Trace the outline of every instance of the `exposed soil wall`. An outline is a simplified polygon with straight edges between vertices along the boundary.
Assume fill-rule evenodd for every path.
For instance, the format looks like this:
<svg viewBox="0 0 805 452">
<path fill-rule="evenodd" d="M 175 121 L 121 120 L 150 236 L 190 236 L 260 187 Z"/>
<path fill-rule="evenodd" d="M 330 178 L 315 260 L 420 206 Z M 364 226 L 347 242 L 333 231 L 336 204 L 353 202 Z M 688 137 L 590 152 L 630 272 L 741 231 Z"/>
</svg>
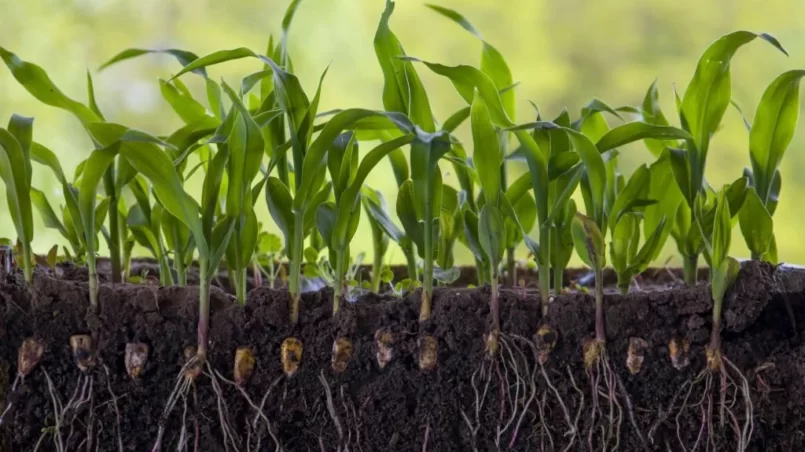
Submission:
<svg viewBox="0 0 805 452">
<path fill-rule="evenodd" d="M 740 378 L 732 370 L 729 376 L 739 384 L 725 390 L 726 420 L 721 426 L 720 375 L 714 379 L 712 432 L 702 427 L 707 398 L 704 380 L 689 385 L 706 367 L 704 349 L 710 334 L 712 302 L 706 284 L 606 296 L 607 357 L 616 376 L 613 423 L 606 394 L 590 389 L 597 372 L 585 370 L 581 345 L 594 329 L 594 298 L 584 293 L 563 294 L 553 301 L 547 321 L 558 331 L 558 342 L 542 368 L 535 358 L 533 337 L 541 324 L 538 292 L 528 289 L 502 289 L 502 325 L 505 336 L 500 358 L 486 359 L 483 334 L 487 329 L 489 288 L 439 288 L 435 294 L 432 321 L 418 324 L 418 293 L 399 299 L 369 294 L 347 305 L 333 319 L 329 289 L 304 295 L 299 324 L 293 328 L 287 321 L 288 292 L 266 288 L 252 290 L 244 307 L 236 306 L 232 296 L 213 288 L 209 365 L 167 417 L 162 414 L 182 368 L 184 347 L 196 343 L 197 289 L 124 284 L 100 286 L 101 313 L 88 313 L 87 288 L 83 282 L 39 274 L 30 290 L 11 275 L 0 281 L 0 386 L 11 409 L 0 429 L 0 445 L 11 451 L 58 450 L 59 437 L 64 450 L 152 451 L 161 424 L 164 428 L 163 450 L 174 450 L 185 440 L 189 451 L 276 450 L 278 442 L 284 451 L 349 451 L 583 450 L 608 448 L 620 450 L 681 450 L 711 440 L 722 450 L 735 450 L 738 439 L 731 425 L 746 425 Z M 801 275 L 782 280 L 778 271 L 767 264 L 747 263 L 725 303 L 722 337 L 724 354 L 745 376 L 753 407 L 749 451 L 805 450 L 805 344 L 805 299 Z M 48 345 L 41 363 L 12 395 L 8 388 L 16 373 L 18 346 L 31 335 Z M 234 350 L 243 344 L 253 347 L 258 362 L 243 390 L 255 404 L 263 403 L 263 419 L 232 384 Z M 97 345 L 97 364 L 84 375 L 76 366 L 67 341 L 73 333 L 90 333 Z M 290 378 L 283 377 L 279 345 L 290 335 L 302 340 L 304 348 L 300 370 Z M 140 379 L 129 378 L 123 361 L 127 342 L 144 342 L 150 346 L 150 358 Z M 438 339 L 438 369 L 423 373 L 418 366 L 418 338 L 426 332 Z M 355 351 L 344 374 L 331 370 L 332 341 L 339 336 L 351 339 Z M 374 335 L 382 327 L 394 332 L 394 359 L 383 370 L 377 365 Z M 648 343 L 641 371 L 633 376 L 625 366 L 630 338 L 642 338 Z M 668 341 L 674 337 L 690 341 L 690 365 L 676 370 L 669 357 Z M 680 412 L 682 401 L 690 386 L 689 406 Z M 69 400 L 86 402 L 71 410 Z"/>
</svg>

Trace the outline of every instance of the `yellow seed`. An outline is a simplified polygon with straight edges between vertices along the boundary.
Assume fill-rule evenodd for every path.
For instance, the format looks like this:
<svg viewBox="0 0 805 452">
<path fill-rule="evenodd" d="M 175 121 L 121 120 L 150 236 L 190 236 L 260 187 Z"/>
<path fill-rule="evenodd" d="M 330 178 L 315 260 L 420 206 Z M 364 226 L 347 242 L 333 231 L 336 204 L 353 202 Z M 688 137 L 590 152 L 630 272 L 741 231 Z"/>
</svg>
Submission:
<svg viewBox="0 0 805 452">
<path fill-rule="evenodd" d="M 383 328 L 376 331 L 375 335 L 376 357 L 378 364 L 381 369 L 385 368 L 388 363 L 393 359 L 394 351 L 393 347 L 394 343 L 394 336 L 392 332 L 385 328 Z"/>
<path fill-rule="evenodd" d="M 685 338 L 672 338 L 669 342 L 668 347 L 672 364 L 678 371 L 688 366 L 690 362 L 689 354 L 690 344 Z"/>
<path fill-rule="evenodd" d="M 547 361 L 551 353 L 554 349 L 558 341 L 558 334 L 554 328 L 548 324 L 542 324 L 534 337 L 537 350 L 537 357 L 540 363 L 543 364 Z"/>
<path fill-rule="evenodd" d="M 335 373 L 343 373 L 346 369 L 351 358 L 353 349 L 351 341 L 344 337 L 339 337 L 333 342 L 332 361 L 332 368 Z"/>
<path fill-rule="evenodd" d="M 95 361 L 94 344 L 91 336 L 86 334 L 78 334 L 70 337 L 69 341 L 74 359 L 77 365 L 81 371 L 85 372 L 94 365 Z"/>
<path fill-rule="evenodd" d="M 645 352 L 649 345 L 647 341 L 641 338 L 635 337 L 631 337 L 629 343 L 629 348 L 628 346 L 626 365 L 630 372 L 630 373 L 634 375 L 640 372 L 643 363 L 645 358 Z"/>
<path fill-rule="evenodd" d="M 125 354 L 124 360 L 126 369 L 131 378 L 136 379 L 141 375 L 147 362 L 149 354 L 149 348 L 147 344 L 141 343 L 126 343 Z"/>
<path fill-rule="evenodd" d="M 20 376 L 24 377 L 31 373 L 40 361 L 43 355 L 45 347 L 43 343 L 33 338 L 26 338 L 23 342 L 19 349 L 18 358 L 17 372 Z"/>
<path fill-rule="evenodd" d="M 240 386 L 244 384 L 249 379 L 253 372 L 255 364 L 255 359 L 252 348 L 247 346 L 241 346 L 236 349 L 234 365 L 234 373 L 235 383 Z"/>
<path fill-rule="evenodd" d="M 281 345 L 281 359 L 284 372 L 288 378 L 292 376 L 298 371 L 302 357 L 303 346 L 301 341 L 293 337 L 286 338 Z"/>
<path fill-rule="evenodd" d="M 600 357 L 600 354 L 604 347 L 604 343 L 595 338 L 589 338 L 589 337 L 584 340 L 583 347 L 583 358 L 584 364 L 586 369 L 591 369 L 592 367 Z"/>
<path fill-rule="evenodd" d="M 429 334 L 425 334 L 418 339 L 419 352 L 419 366 L 422 371 L 430 371 L 436 368 L 438 353 L 438 343 L 435 337 Z"/>
<path fill-rule="evenodd" d="M 712 372 L 721 371 L 723 363 L 722 356 L 720 349 L 712 349 L 708 346 L 705 351 L 708 368 Z"/>
<path fill-rule="evenodd" d="M 183 355 L 185 359 L 186 367 L 184 373 L 186 379 L 193 380 L 199 376 L 202 373 L 204 361 L 198 355 L 198 350 L 196 346 L 191 345 L 184 348 Z"/>
<path fill-rule="evenodd" d="M 500 330 L 492 330 L 486 337 L 486 348 L 487 358 L 492 359 L 496 356 L 499 348 L 499 342 Z"/>
</svg>

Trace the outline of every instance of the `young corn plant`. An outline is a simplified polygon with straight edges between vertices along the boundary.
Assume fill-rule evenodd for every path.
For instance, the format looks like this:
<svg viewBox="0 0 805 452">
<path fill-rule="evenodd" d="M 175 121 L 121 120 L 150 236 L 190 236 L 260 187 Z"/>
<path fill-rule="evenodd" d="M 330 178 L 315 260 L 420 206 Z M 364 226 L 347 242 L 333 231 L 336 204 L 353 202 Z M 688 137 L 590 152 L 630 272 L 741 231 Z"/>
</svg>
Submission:
<svg viewBox="0 0 805 452">
<path fill-rule="evenodd" d="M 361 161 L 358 157 L 358 149 L 354 133 L 345 133 L 336 139 L 328 153 L 328 167 L 332 181 L 335 202 L 326 202 L 318 206 L 316 217 L 318 228 L 330 251 L 330 261 L 335 263 L 336 284 L 333 305 L 333 314 L 338 313 L 343 292 L 348 282 L 345 278 L 350 255 L 349 243 L 356 233 L 361 211 L 361 193 L 364 182 L 372 169 L 392 151 L 411 142 L 414 138 L 414 133 L 408 134 L 379 145 L 368 153 Z"/>
<path fill-rule="evenodd" d="M 800 105 L 799 98 L 800 83 L 805 74 L 805 70 L 792 70 L 779 75 L 766 89 L 758 106 L 755 118 L 750 129 L 750 155 L 752 170 L 744 173 L 749 177 L 751 186 L 744 204 L 739 214 L 740 229 L 754 259 L 762 259 L 777 264 L 777 246 L 774 234 L 772 217 L 776 209 L 782 182 L 779 167 L 785 152 L 793 137 L 797 125 Z"/>
<path fill-rule="evenodd" d="M 387 284 L 392 278 L 384 278 L 384 273 L 387 269 L 383 263 L 391 240 L 399 245 L 405 255 L 409 276 L 412 271 L 416 278 L 416 265 L 411 242 L 393 222 L 388 213 L 388 206 L 381 192 L 364 185 L 361 192 L 361 202 L 369 222 L 372 233 L 372 239 L 374 255 L 372 267 L 371 282 L 371 291 L 379 294 L 384 279 L 388 279 Z"/>
<path fill-rule="evenodd" d="M 507 115 L 512 121 L 516 121 L 516 104 L 514 88 L 517 84 L 514 81 L 509 65 L 499 50 L 487 41 L 480 32 L 468 19 L 456 11 L 440 6 L 428 4 L 428 7 L 437 13 L 454 22 L 480 40 L 482 45 L 480 58 L 479 69 L 489 77 L 498 91 L 503 108 Z M 514 286 L 517 281 L 516 271 L 517 267 L 515 256 L 515 249 L 522 239 L 518 240 L 521 229 L 513 224 L 511 219 L 505 219 L 507 233 L 505 242 L 506 254 L 506 268 L 510 285 Z M 511 132 L 497 127 L 496 132 L 501 152 L 504 157 L 509 155 L 509 144 Z M 506 158 L 500 162 L 501 184 L 503 191 L 507 190 L 509 182 L 509 173 Z M 520 209 L 525 211 L 528 198 L 522 198 Z M 523 227 L 527 232 L 531 229 Z"/>
<path fill-rule="evenodd" d="M 33 222 L 31 192 L 31 180 L 32 174 L 31 157 L 33 118 L 28 118 L 13 114 L 7 129 L 0 128 L 0 176 L 5 184 L 8 207 L 17 235 L 17 240 L 22 250 L 22 267 L 25 281 L 30 285 L 33 281 L 33 254 L 31 248 L 34 233 Z"/>
<path fill-rule="evenodd" d="M 747 31 L 739 31 L 725 35 L 710 45 L 700 58 L 692 79 L 681 99 L 677 98 L 677 106 L 681 127 L 691 134 L 691 139 L 686 139 L 684 149 L 676 149 L 671 153 L 675 179 L 683 195 L 685 201 L 677 214 L 674 237 L 683 256 L 685 280 L 688 284 L 695 284 L 697 276 L 698 262 L 699 255 L 704 251 L 704 242 L 695 223 L 709 224 L 709 222 L 694 218 L 698 203 L 703 203 L 699 198 L 706 190 L 705 167 L 712 137 L 720 125 L 723 116 L 731 101 L 731 61 L 737 50 L 757 38 L 764 40 L 783 53 L 787 54 L 778 41 L 770 35 L 763 33 L 759 34 Z"/>
<path fill-rule="evenodd" d="M 646 240 L 641 244 L 641 225 L 645 216 L 645 208 L 652 205 L 657 204 L 657 200 L 643 197 L 645 193 L 649 193 L 651 172 L 647 165 L 641 165 L 632 175 L 626 183 L 622 175 L 617 175 L 613 186 L 606 188 L 614 192 L 611 196 L 614 201 L 610 206 L 607 215 L 611 237 L 609 249 L 612 265 L 618 277 L 617 285 L 622 293 L 627 294 L 631 286 L 633 277 L 643 272 L 651 262 L 659 249 L 665 228 L 666 219 L 664 215 L 653 230 L 647 230 Z"/>
<path fill-rule="evenodd" d="M 710 217 L 702 221 L 710 221 L 709 226 L 702 223 L 698 225 L 704 241 L 704 246 L 710 257 L 710 287 L 713 300 L 713 310 L 711 339 L 706 348 L 706 365 L 702 372 L 685 382 L 674 397 L 673 401 L 680 400 L 679 415 L 687 411 L 701 419 L 701 427 L 692 448 L 704 443 L 708 449 L 715 446 L 718 433 L 713 423 L 716 409 L 720 420 L 719 425 L 723 429 L 729 424 L 736 441 L 736 450 L 744 451 L 748 449 L 754 426 L 754 413 L 748 379 L 722 352 L 720 331 L 722 310 L 725 298 L 738 276 L 740 265 L 737 260 L 729 256 L 733 222 L 729 197 L 730 186 L 724 186 L 715 197 L 713 215 L 698 213 L 701 218 Z M 677 422 L 677 432 L 681 447 L 690 448 L 691 444 L 684 444 L 682 428 Z M 718 400 L 714 400 L 717 377 L 721 381 Z M 664 421 L 664 416 L 657 423 Z"/>
</svg>

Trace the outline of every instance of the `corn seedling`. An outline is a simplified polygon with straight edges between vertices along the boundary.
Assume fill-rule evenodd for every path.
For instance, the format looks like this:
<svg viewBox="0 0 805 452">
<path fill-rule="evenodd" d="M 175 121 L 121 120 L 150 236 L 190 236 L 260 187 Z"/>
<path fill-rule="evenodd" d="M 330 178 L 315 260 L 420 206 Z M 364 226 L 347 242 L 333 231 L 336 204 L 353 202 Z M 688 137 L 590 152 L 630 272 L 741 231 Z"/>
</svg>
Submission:
<svg viewBox="0 0 805 452">
<path fill-rule="evenodd" d="M 710 257 L 711 267 L 710 287 L 713 300 L 713 311 L 711 339 L 705 350 L 707 359 L 705 369 L 695 377 L 685 382 L 673 398 L 670 407 L 674 407 L 677 400 L 681 400 L 676 417 L 677 436 L 681 447 L 685 447 L 680 418 L 687 409 L 701 416 L 701 426 L 693 447 L 714 447 L 717 433 L 712 421 L 717 408 L 722 430 L 727 424 L 732 429 L 736 440 L 736 450 L 742 451 L 747 450 L 754 426 L 754 409 L 747 378 L 721 351 L 721 317 L 724 299 L 737 278 L 740 268 L 738 261 L 728 255 L 731 241 L 731 231 L 733 224 L 729 194 L 730 186 L 725 185 L 716 196 L 714 214 L 706 216 L 713 220 L 709 227 L 698 227 L 704 238 L 704 246 Z M 686 365 L 688 345 L 672 341 L 671 356 L 678 368 Z M 714 398 L 717 376 L 721 383 L 717 402 Z M 655 425 L 652 431 L 671 414 L 669 410 Z M 701 218 L 705 218 L 705 214 L 697 213 Z"/>
<path fill-rule="evenodd" d="M 31 242 L 34 236 L 31 194 L 31 178 L 32 174 L 31 155 L 33 119 L 13 115 L 7 129 L 0 128 L 0 175 L 5 184 L 8 206 L 22 251 L 21 262 L 25 280 L 30 285 L 33 280 L 33 254 L 31 248 Z"/>
<path fill-rule="evenodd" d="M 804 70 L 792 70 L 779 75 L 766 89 L 758 106 L 755 118 L 750 129 L 750 156 L 752 171 L 746 170 L 745 174 L 750 178 L 751 189 L 739 214 L 740 229 L 754 259 L 763 259 L 777 264 L 777 246 L 773 231 L 772 217 L 776 209 L 782 182 L 779 167 L 784 154 L 794 135 L 799 113 L 799 93 L 800 83 L 805 74 Z"/>
<path fill-rule="evenodd" d="M 685 281 L 689 284 L 695 284 L 699 255 L 704 251 L 703 240 L 695 223 L 709 224 L 711 222 L 694 219 L 698 197 L 706 190 L 705 167 L 712 137 L 720 125 L 723 116 L 731 101 L 731 60 L 739 48 L 757 38 L 764 40 L 785 54 L 786 52 L 775 38 L 765 33 L 759 34 L 746 31 L 738 31 L 722 37 L 709 46 L 700 59 L 692 79 L 681 99 L 677 96 L 677 106 L 681 127 L 691 134 L 691 138 L 686 140 L 684 149 L 676 149 L 671 152 L 674 176 L 685 200 L 677 214 L 674 236 L 684 261 Z M 733 214 L 737 214 L 737 210 L 732 210 Z"/>
<path fill-rule="evenodd" d="M 654 230 L 650 231 L 641 247 L 641 239 L 640 228 L 644 214 L 644 208 L 657 203 L 658 201 L 642 197 L 649 191 L 650 183 L 650 169 L 645 165 L 641 165 L 632 175 L 626 183 L 622 175 L 616 175 L 614 184 L 606 189 L 615 191 L 611 196 L 614 201 L 609 207 L 607 216 L 611 233 L 610 250 L 611 261 L 618 278 L 617 284 L 622 293 L 628 293 L 633 277 L 643 272 L 648 266 L 658 251 L 662 234 L 665 229 L 666 217 L 662 217 Z"/>
</svg>

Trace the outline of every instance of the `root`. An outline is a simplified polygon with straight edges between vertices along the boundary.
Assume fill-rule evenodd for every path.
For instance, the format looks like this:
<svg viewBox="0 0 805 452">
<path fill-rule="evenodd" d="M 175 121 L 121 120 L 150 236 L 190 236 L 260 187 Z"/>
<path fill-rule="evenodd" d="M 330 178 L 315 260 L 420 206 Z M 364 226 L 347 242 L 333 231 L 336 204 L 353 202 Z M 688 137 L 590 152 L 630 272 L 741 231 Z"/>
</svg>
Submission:
<svg viewBox="0 0 805 452">
<path fill-rule="evenodd" d="M 0 415 L 0 428 L 3 424 L 7 415 L 10 413 L 17 395 L 16 393 L 18 386 L 22 379 L 21 375 L 18 373 L 15 378 L 10 391 L 9 395 L 7 399 L 8 401 L 3 411 Z"/>
<path fill-rule="evenodd" d="M 94 405 L 93 392 L 94 377 L 83 373 L 79 377 L 75 390 L 66 405 L 63 404 L 49 375 L 46 370 L 42 368 L 46 378 L 54 415 L 54 426 L 44 429 L 43 434 L 36 446 L 38 448 L 45 436 L 49 433 L 53 436 L 53 444 L 56 451 L 61 452 L 66 451 L 74 432 L 74 424 L 83 407 L 90 404 L 90 420 L 87 424 L 86 442 L 91 443 L 93 435 L 92 431 L 93 409 Z M 66 439 L 62 436 L 62 431 L 65 427 L 69 427 L 69 433 Z"/>
<path fill-rule="evenodd" d="M 337 432 L 339 440 L 337 451 L 341 452 L 343 450 L 344 436 L 343 428 L 332 398 L 332 392 L 322 370 L 319 379 L 325 390 L 327 408 Z"/>
<path fill-rule="evenodd" d="M 667 410 L 661 411 L 658 419 L 649 432 L 649 439 L 653 444 L 656 431 L 665 424 L 671 414 L 675 412 L 674 423 L 678 450 L 685 452 L 699 450 L 699 446 L 704 446 L 705 450 L 716 450 L 718 437 L 727 427 L 734 436 L 735 451 L 742 452 L 747 450 L 754 431 L 754 409 L 748 380 L 732 362 L 722 355 L 722 364 L 718 369 L 712 370 L 708 368 L 699 373 L 696 377 L 685 382 L 675 394 Z M 684 438 L 685 429 L 681 421 L 688 413 L 701 419 L 696 438 L 692 445 L 687 444 Z M 718 416 L 718 423 L 714 423 L 714 416 Z"/>
<path fill-rule="evenodd" d="M 179 399 L 185 400 L 186 407 L 186 397 L 191 386 L 193 386 L 193 379 L 186 376 L 186 371 L 192 366 L 198 365 L 194 358 L 187 361 L 180 371 L 176 379 L 176 383 L 172 392 L 169 396 L 165 407 L 158 423 L 159 426 L 156 440 L 151 452 L 160 452 L 165 431 L 166 426 L 170 415 Z M 184 431 L 186 427 L 185 418 L 183 418 L 182 429 Z"/>
<path fill-rule="evenodd" d="M 602 450 L 619 450 L 621 441 L 621 428 L 623 421 L 623 406 L 619 399 L 625 400 L 627 405 L 631 408 L 631 403 L 625 391 L 620 391 L 617 382 L 617 377 L 610 364 L 605 348 L 601 348 L 593 364 L 587 370 L 592 400 L 590 408 L 590 421 L 587 433 L 587 445 L 590 450 L 594 450 L 594 444 L 602 444 Z M 642 435 L 635 423 L 633 426 L 638 436 L 642 439 Z"/>
<path fill-rule="evenodd" d="M 207 366 L 208 373 L 206 374 L 211 380 L 213 391 L 215 392 L 219 418 L 219 422 L 223 436 L 224 449 L 228 451 L 230 450 L 228 445 L 229 443 L 235 452 L 240 452 L 240 449 L 236 435 L 229 419 L 229 412 L 225 397 L 220 387 L 218 380 L 208 361 Z"/>
<path fill-rule="evenodd" d="M 118 398 L 112 390 L 110 376 L 108 367 L 105 364 L 103 367 L 106 376 L 107 388 L 111 398 L 110 400 L 112 404 L 115 413 L 116 419 L 116 425 L 115 429 L 118 446 L 118 450 L 121 452 L 124 450 L 123 445 L 121 427 L 121 417 L 117 402 Z"/>
<path fill-rule="evenodd" d="M 261 420 L 264 422 L 268 433 L 275 445 L 275 452 L 282 452 L 284 449 L 278 438 L 275 424 L 271 422 L 263 409 L 268 398 L 272 391 L 284 377 L 280 376 L 270 385 L 263 397 L 259 406 L 255 403 L 244 388 L 233 381 L 227 379 L 215 370 L 215 375 L 223 382 L 236 388 L 244 398 L 249 406 L 256 412 L 255 416 L 249 427 L 249 435 L 251 435 L 251 430 L 258 430 L 258 425 Z M 255 446 L 251 447 L 251 437 L 249 436 L 246 443 L 247 451 L 261 451 L 261 445 L 262 437 L 258 435 Z"/>
</svg>

